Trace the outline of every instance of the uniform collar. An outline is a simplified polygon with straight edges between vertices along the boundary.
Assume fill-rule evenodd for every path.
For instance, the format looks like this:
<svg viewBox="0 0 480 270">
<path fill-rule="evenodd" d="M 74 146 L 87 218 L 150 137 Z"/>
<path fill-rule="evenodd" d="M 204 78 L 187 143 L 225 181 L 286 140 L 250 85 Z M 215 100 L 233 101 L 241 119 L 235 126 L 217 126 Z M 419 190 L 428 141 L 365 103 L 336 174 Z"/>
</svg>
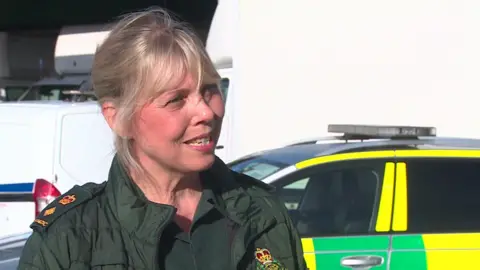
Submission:
<svg viewBox="0 0 480 270">
<path fill-rule="evenodd" d="M 106 191 L 110 207 L 121 224 L 126 229 L 130 235 L 134 235 L 138 238 L 153 242 L 158 241 L 158 237 L 166 226 L 172 221 L 175 213 L 175 208 L 169 205 L 159 204 L 148 201 L 145 195 L 129 176 L 116 155 L 112 162 L 105 191 Z M 207 187 L 206 191 L 212 195 L 210 200 L 224 209 L 229 218 L 240 225 L 245 225 L 248 221 L 248 217 L 254 212 L 258 211 L 257 207 L 252 203 L 252 199 L 246 191 L 238 184 L 229 168 L 217 157 L 211 168 L 201 173 L 201 178 L 204 179 Z"/>
<path fill-rule="evenodd" d="M 129 234 L 150 242 L 154 242 L 158 241 L 158 237 L 166 225 L 173 219 L 175 212 L 175 208 L 168 205 L 154 203 L 148 200 L 145 195 L 129 176 L 126 170 L 116 155 L 112 162 L 106 187 L 106 191 L 108 198 L 109 204 L 122 226 Z"/>
</svg>

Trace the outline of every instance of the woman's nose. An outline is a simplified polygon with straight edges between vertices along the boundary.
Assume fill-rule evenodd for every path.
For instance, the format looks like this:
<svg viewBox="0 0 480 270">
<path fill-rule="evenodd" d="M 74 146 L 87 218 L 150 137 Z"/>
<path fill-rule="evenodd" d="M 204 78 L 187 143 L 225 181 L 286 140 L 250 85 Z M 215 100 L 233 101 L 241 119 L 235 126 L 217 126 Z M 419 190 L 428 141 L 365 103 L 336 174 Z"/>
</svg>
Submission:
<svg viewBox="0 0 480 270">
<path fill-rule="evenodd" d="M 213 110 L 207 102 L 203 99 L 197 104 L 197 105 L 195 109 L 195 116 L 196 122 L 208 122 L 212 121 L 215 117 L 215 114 Z"/>
</svg>

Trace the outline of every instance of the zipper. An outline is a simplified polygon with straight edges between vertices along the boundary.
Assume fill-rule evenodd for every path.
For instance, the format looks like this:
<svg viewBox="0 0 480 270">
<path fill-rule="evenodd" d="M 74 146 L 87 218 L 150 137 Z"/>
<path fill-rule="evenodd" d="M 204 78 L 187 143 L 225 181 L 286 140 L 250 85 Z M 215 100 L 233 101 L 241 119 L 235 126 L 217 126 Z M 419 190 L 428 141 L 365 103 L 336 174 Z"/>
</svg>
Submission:
<svg viewBox="0 0 480 270">
<path fill-rule="evenodd" d="M 189 237 L 189 242 L 190 250 L 193 262 L 194 268 L 194 270 L 198 270 L 197 263 L 195 255 L 195 250 L 192 242 L 191 239 L 190 234 Z"/>
<path fill-rule="evenodd" d="M 161 237 L 165 228 L 173 219 L 176 210 L 173 206 L 168 208 L 167 218 L 163 223 L 163 224 L 159 226 L 156 233 L 157 237 L 157 241 L 154 253 L 152 265 L 154 270 L 162 270 L 159 266 L 159 260 L 158 262 L 159 257 L 159 253 L 161 242 Z"/>
</svg>

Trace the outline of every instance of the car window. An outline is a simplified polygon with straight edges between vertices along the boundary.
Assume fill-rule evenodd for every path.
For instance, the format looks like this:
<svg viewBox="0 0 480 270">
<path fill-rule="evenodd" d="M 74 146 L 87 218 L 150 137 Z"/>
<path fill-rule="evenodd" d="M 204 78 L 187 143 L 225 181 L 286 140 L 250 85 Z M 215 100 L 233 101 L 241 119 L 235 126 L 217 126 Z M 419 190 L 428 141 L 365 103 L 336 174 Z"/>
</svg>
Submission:
<svg viewBox="0 0 480 270">
<path fill-rule="evenodd" d="M 296 173 L 272 184 L 276 187 L 278 197 L 284 202 L 292 217 L 300 234 L 306 236 L 357 234 L 369 233 L 374 230 L 376 214 L 382 185 L 385 162 L 378 160 L 368 160 L 364 161 L 349 161 L 336 164 L 325 164 Z"/>
<path fill-rule="evenodd" d="M 288 166 L 289 165 L 281 163 L 258 157 L 255 157 L 247 159 L 241 161 L 235 162 L 229 165 L 231 169 L 237 172 L 245 174 L 257 179 L 258 180 L 262 180 L 267 177 L 280 170 Z"/>
<path fill-rule="evenodd" d="M 417 233 L 471 232 L 480 230 L 480 196 L 480 161 L 472 159 L 432 159 L 430 160 L 407 160 L 407 167 L 408 207 L 408 232 Z"/>
</svg>

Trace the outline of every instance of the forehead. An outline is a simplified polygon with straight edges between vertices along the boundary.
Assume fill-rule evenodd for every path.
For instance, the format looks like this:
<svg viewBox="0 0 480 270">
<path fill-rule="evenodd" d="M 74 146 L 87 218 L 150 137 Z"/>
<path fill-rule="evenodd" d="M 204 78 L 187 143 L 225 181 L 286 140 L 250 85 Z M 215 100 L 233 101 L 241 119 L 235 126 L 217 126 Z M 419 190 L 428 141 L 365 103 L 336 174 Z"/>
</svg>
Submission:
<svg viewBox="0 0 480 270">
<path fill-rule="evenodd" d="M 166 91 L 178 89 L 195 89 L 200 88 L 204 85 L 211 84 L 219 84 L 220 80 L 220 77 L 216 71 L 212 74 L 203 70 L 202 73 L 194 72 L 185 69 L 181 72 L 172 72 L 170 78 L 166 80 L 164 78 L 159 80 L 161 72 L 152 72 L 152 76 L 150 81 L 155 87 L 157 94 L 159 94 Z M 163 81 L 162 83 L 159 81 Z"/>
</svg>

